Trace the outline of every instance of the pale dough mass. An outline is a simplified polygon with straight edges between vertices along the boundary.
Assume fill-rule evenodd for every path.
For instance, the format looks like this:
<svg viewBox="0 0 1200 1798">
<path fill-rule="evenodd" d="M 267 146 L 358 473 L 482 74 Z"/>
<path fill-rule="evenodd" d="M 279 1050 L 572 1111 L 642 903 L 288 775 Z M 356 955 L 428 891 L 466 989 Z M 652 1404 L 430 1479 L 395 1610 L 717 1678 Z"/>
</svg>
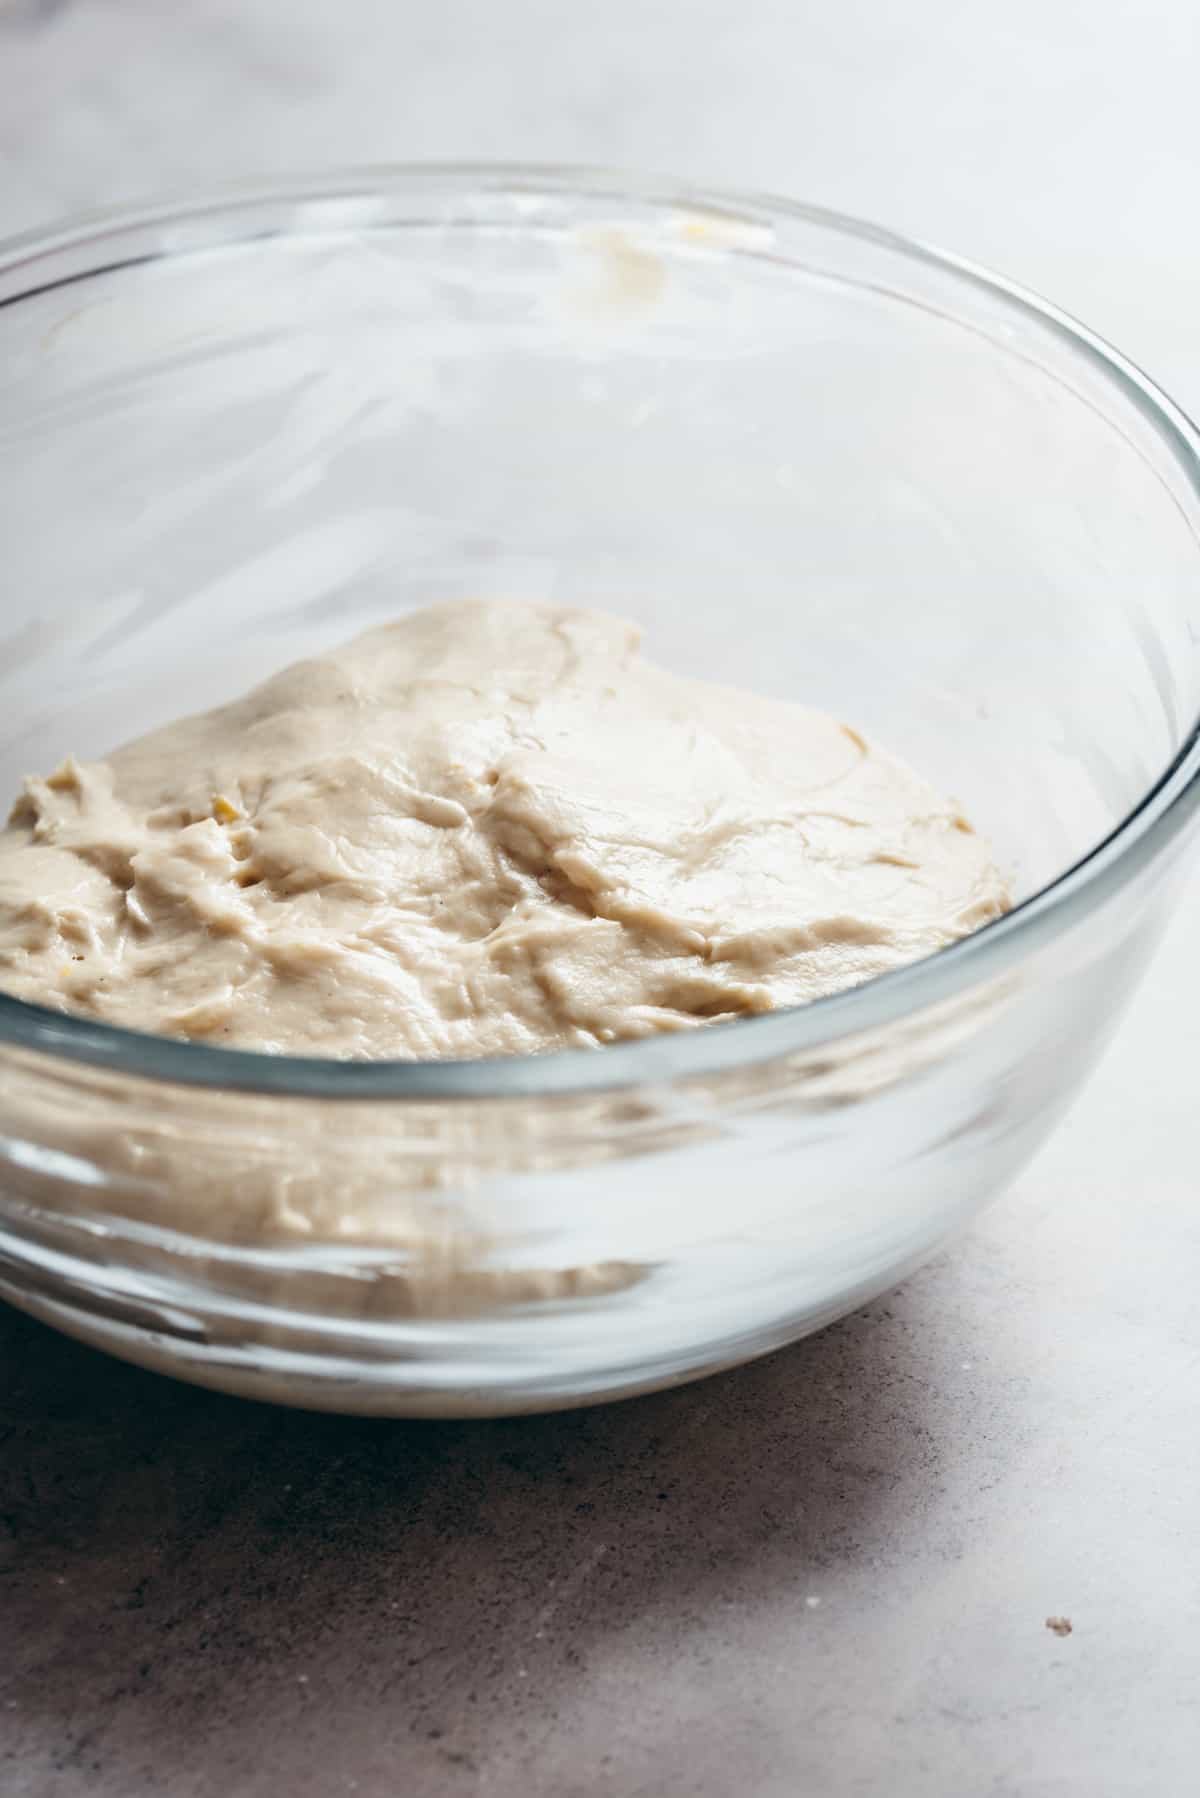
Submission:
<svg viewBox="0 0 1200 1798">
<path fill-rule="evenodd" d="M 637 630 L 601 613 L 470 602 L 413 614 L 282 672 L 234 704 L 151 733 L 96 764 L 69 760 L 47 779 L 29 779 L 0 838 L 0 986 L 17 997 L 121 1025 L 238 1048 L 335 1057 L 473 1057 L 602 1044 L 803 1002 L 911 961 L 975 929 L 1007 908 L 1006 889 L 985 845 L 949 801 L 851 727 L 816 711 L 665 673 L 639 657 Z"/>
</svg>

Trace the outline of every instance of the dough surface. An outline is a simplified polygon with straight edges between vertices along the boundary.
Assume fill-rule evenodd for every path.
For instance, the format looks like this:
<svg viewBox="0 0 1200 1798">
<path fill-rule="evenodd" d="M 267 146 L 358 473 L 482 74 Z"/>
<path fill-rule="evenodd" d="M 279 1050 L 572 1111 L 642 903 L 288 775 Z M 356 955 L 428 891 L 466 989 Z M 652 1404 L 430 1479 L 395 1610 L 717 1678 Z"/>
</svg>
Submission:
<svg viewBox="0 0 1200 1798">
<path fill-rule="evenodd" d="M 343 1058 L 475 1057 L 602 1044 L 803 1002 L 907 963 L 970 932 L 1007 909 L 1006 889 L 986 847 L 949 801 L 853 729 L 817 711 L 667 674 L 639 658 L 637 631 L 615 618 L 583 611 L 469 602 L 417 612 L 280 673 L 236 703 L 150 733 L 99 763 L 66 762 L 47 779 L 29 779 L 0 838 L 0 988 L 24 999 L 120 1025 L 232 1047 Z"/>
</svg>

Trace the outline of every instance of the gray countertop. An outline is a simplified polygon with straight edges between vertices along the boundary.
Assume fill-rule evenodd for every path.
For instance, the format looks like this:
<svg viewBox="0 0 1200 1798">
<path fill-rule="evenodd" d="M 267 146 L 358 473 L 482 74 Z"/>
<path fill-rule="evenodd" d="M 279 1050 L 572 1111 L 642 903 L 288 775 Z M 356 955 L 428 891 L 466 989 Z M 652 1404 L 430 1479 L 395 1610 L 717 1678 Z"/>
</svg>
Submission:
<svg viewBox="0 0 1200 1798">
<path fill-rule="evenodd" d="M 104 1360 L 11 1313 L 0 1313 L 0 1789 L 7 1798 L 262 1798 L 694 1794 L 1140 1797 L 1193 1791 L 1200 1748 L 1200 1217 L 1197 1187 L 1200 950 L 1196 887 L 1089 1092 L 1025 1178 L 971 1232 L 898 1291 L 808 1343 L 694 1388 L 589 1413 L 487 1424 L 392 1425 L 289 1414 L 192 1391 Z M 489 156 L 608 160 L 817 197 L 953 245 L 1047 291 L 1126 347 L 1194 409 L 1200 402 L 1200 236 L 1195 232 L 1197 13 L 1189 4 L 1011 4 L 817 5 L 446 0 L 437 8 L 312 0 L 0 0 L 0 232 L 40 223 L 65 210 L 247 172 L 386 158 Z"/>
</svg>

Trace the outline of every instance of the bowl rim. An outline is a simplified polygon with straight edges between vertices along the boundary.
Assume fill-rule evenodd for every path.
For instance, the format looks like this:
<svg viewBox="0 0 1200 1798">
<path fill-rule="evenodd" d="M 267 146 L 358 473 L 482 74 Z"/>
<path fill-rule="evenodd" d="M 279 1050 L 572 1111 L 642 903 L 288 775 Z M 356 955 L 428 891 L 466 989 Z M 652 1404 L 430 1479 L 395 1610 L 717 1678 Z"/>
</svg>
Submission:
<svg viewBox="0 0 1200 1798">
<path fill-rule="evenodd" d="M 953 999 L 1052 940 L 1129 883 L 1178 837 L 1200 806 L 1200 721 L 1197 717 L 1173 757 L 1126 816 L 1094 847 L 1002 917 L 929 956 L 856 986 L 797 1006 L 727 1022 L 719 1029 L 675 1033 L 594 1048 L 467 1060 L 338 1060 L 215 1047 L 88 1020 L 0 993 L 0 1045 L 173 1084 L 313 1099 L 494 1098 L 610 1091 L 727 1072 L 785 1055 L 811 1053 Z M 262 206 L 309 206 L 396 197 L 425 188 L 470 190 L 492 196 L 622 201 L 696 213 L 758 228 L 777 220 L 804 225 L 884 250 L 953 281 L 1060 340 L 1121 394 L 1162 441 L 1195 500 L 1200 586 L 1200 430 L 1138 366 L 1070 315 L 1023 286 L 954 254 L 842 212 L 778 196 L 596 166 L 495 162 L 432 162 L 350 166 L 316 174 L 225 183 L 188 197 L 95 210 L 0 240 L 0 280 L 20 275 L 30 283 L 0 297 L 0 309 L 77 282 L 155 261 L 331 228 L 298 217 L 264 230 L 251 216 Z M 135 250 L 122 257 L 119 242 L 154 228 L 177 233 L 189 225 L 234 227 L 243 214 L 248 228 Z M 93 261 L 56 279 L 42 278 L 47 257 L 91 250 Z M 338 228 L 381 228 L 396 220 L 349 220 L 343 214 Z M 466 216 L 438 221 L 470 227 L 483 221 Z M 737 255 L 736 241 L 715 246 Z"/>
</svg>

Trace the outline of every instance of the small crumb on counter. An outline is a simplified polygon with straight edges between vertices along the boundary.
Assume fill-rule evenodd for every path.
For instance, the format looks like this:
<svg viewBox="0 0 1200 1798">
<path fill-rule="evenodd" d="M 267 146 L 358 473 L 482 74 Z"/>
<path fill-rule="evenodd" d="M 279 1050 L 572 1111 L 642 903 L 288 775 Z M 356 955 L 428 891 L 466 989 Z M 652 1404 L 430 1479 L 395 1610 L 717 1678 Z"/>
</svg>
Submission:
<svg viewBox="0 0 1200 1798">
<path fill-rule="evenodd" d="M 1064 1616 L 1050 1615 L 1045 1620 L 1045 1627 L 1058 1636 L 1063 1637 L 1071 1635 L 1073 1627 L 1071 1620 Z"/>
</svg>

